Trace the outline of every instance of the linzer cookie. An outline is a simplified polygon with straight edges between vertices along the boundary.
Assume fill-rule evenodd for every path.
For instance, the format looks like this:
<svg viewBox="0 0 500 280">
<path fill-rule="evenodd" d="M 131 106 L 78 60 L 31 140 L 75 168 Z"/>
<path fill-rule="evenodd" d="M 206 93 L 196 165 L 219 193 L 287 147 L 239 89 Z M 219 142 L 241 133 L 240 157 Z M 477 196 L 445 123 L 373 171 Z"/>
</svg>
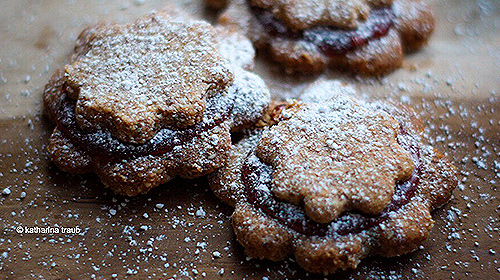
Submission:
<svg viewBox="0 0 500 280">
<path fill-rule="evenodd" d="M 50 117 L 57 125 L 49 141 L 49 151 L 54 162 L 62 169 L 71 173 L 96 172 L 104 184 L 118 193 L 131 196 L 142 193 L 177 176 L 192 178 L 209 173 L 225 164 L 231 141 L 230 132 L 249 126 L 259 120 L 269 104 L 269 93 L 263 81 L 258 77 L 242 68 L 251 69 L 254 51 L 248 39 L 229 30 L 220 27 L 216 30 L 207 23 L 165 11 L 144 16 L 132 24 L 118 25 L 99 25 L 86 29 L 79 37 L 70 63 L 56 73 L 46 87 L 44 95 L 44 104 Z M 230 44 L 238 44 L 241 48 L 233 48 Z"/>
<path fill-rule="evenodd" d="M 331 1 L 323 0 L 319 1 L 307 0 L 294 1 L 276 0 L 229 0 L 227 9 L 220 15 L 219 22 L 225 25 L 232 25 L 242 29 L 259 49 L 269 49 L 272 58 L 283 65 L 290 72 L 318 72 L 329 66 L 335 68 L 346 69 L 363 75 L 383 75 L 401 66 L 404 51 L 416 51 L 426 43 L 434 28 L 434 19 L 430 9 L 424 0 L 365 0 Z M 205 0 L 210 5 L 219 8 L 224 2 L 220 0 Z"/>
<path fill-rule="evenodd" d="M 457 183 L 455 167 L 433 148 L 425 143 L 422 137 L 423 126 L 415 112 L 410 107 L 384 102 L 369 102 L 355 96 L 354 89 L 339 82 L 321 81 L 309 87 L 301 96 L 302 100 L 273 104 L 262 123 L 268 125 L 249 134 L 233 146 L 227 165 L 210 175 L 210 185 L 218 197 L 235 208 L 231 221 L 237 237 L 249 256 L 277 261 L 293 255 L 299 265 L 311 272 L 332 273 L 339 269 L 355 268 L 361 259 L 370 255 L 395 256 L 413 251 L 427 238 L 434 223 L 430 212 L 447 201 Z"/>
</svg>

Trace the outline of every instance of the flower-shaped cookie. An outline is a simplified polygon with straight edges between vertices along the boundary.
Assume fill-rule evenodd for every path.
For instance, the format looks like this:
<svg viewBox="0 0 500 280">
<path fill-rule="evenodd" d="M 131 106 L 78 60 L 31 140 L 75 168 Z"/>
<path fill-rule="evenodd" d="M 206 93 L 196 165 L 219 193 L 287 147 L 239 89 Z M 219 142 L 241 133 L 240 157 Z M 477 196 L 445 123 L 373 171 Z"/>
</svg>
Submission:
<svg viewBox="0 0 500 280">
<path fill-rule="evenodd" d="M 434 28 L 434 19 L 430 9 L 424 0 L 360 0 L 338 1 L 318 1 L 302 0 L 298 1 L 278 0 L 231 0 L 219 19 L 220 24 L 236 26 L 245 32 L 258 48 L 269 49 L 273 59 L 282 64 L 289 72 L 318 72 L 329 66 L 347 70 L 366 75 L 383 75 L 399 67 L 402 63 L 403 51 L 415 51 L 422 47 L 427 41 Z M 220 5 L 220 0 L 205 0 L 210 4 Z"/>
<path fill-rule="evenodd" d="M 182 128 L 193 125 L 202 119 L 211 88 L 225 88 L 232 79 L 232 74 L 227 63 L 217 51 L 212 28 L 208 23 L 200 21 L 175 21 L 159 15 L 142 17 L 132 24 L 118 25 L 100 25 L 87 30 L 79 40 L 79 46 L 72 62 L 65 67 L 65 78 L 68 86 L 77 93 L 76 112 L 77 123 L 84 129 L 101 129 L 110 131 L 121 140 L 136 143 L 144 143 L 166 125 L 171 125 Z"/>
<path fill-rule="evenodd" d="M 415 250 L 427 237 L 434 223 L 429 212 L 448 200 L 457 182 L 455 168 L 438 152 L 424 143 L 421 136 L 423 128 L 416 114 L 410 108 L 384 102 L 366 102 L 352 95 L 353 89 L 338 82 L 320 81 L 305 91 L 301 101 L 295 101 L 275 106 L 267 120 L 271 126 L 256 131 L 233 146 L 227 165 L 210 176 L 210 186 L 221 199 L 234 206 L 233 225 L 237 237 L 249 256 L 279 261 L 293 254 L 299 265 L 312 272 L 330 273 L 340 269 L 355 268 L 361 259 L 369 255 L 395 256 Z"/>
<path fill-rule="evenodd" d="M 250 42 L 242 36 L 222 27 L 214 29 L 206 23 L 168 12 L 158 12 L 142 17 L 132 24 L 89 27 L 78 39 L 75 54 L 63 71 L 58 71 L 47 85 L 44 95 L 44 104 L 50 117 L 57 125 L 50 139 L 49 151 L 54 162 L 62 169 L 71 173 L 96 172 L 104 184 L 118 193 L 132 196 L 148 190 L 177 176 L 191 178 L 210 173 L 225 163 L 231 140 L 230 133 L 254 123 L 261 117 L 269 102 L 269 93 L 263 81 L 257 76 L 243 69 L 251 67 L 254 52 Z M 233 48 L 230 44 L 239 44 L 241 49 Z"/>
<path fill-rule="evenodd" d="M 380 213 L 389 203 L 393 196 L 396 182 L 409 178 L 414 168 L 409 152 L 404 150 L 397 142 L 397 136 L 399 132 L 399 123 L 383 110 L 376 110 L 358 103 L 349 96 L 340 94 L 333 98 L 307 104 L 296 104 L 299 108 L 289 108 L 294 111 L 292 118 L 282 120 L 263 135 L 256 148 L 256 154 L 265 163 L 274 169 L 271 189 L 278 198 L 296 204 L 304 203 L 305 210 L 309 217 L 318 222 L 330 222 L 344 212 L 350 210 L 358 210 L 364 213 L 373 214 Z M 310 91 L 328 90 L 328 82 L 325 89 L 311 88 Z"/>
</svg>

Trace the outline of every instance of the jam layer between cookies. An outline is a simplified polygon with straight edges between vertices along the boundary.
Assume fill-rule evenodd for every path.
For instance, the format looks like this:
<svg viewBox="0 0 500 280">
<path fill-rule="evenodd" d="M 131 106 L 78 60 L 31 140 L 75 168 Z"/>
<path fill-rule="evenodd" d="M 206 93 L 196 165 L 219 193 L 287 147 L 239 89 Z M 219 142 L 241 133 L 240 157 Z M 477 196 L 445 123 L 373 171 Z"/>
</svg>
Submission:
<svg viewBox="0 0 500 280">
<path fill-rule="evenodd" d="M 398 141 L 401 146 L 410 153 L 414 164 L 415 168 L 410 178 L 396 184 L 395 191 L 392 200 L 382 213 L 373 216 L 357 213 L 346 213 L 330 223 L 317 223 L 308 218 L 303 209 L 299 206 L 278 200 L 272 193 L 269 187 L 272 179 L 273 170 L 256 156 L 254 152 L 250 152 L 243 164 L 241 178 L 245 187 L 244 191 L 248 202 L 283 226 L 305 236 L 316 236 L 321 237 L 354 234 L 367 230 L 382 223 L 392 212 L 396 211 L 409 202 L 414 195 L 419 184 L 419 180 L 422 170 L 421 154 L 420 147 L 416 145 L 414 139 L 407 139 L 412 136 L 401 129 L 400 136 L 410 141 Z"/>
<path fill-rule="evenodd" d="M 61 86 L 62 96 L 57 105 L 48 107 L 51 115 L 56 116 L 58 128 L 75 144 L 89 152 L 98 155 L 104 155 L 113 157 L 124 158 L 148 155 L 161 155 L 169 152 L 177 146 L 189 141 L 196 136 L 217 126 L 224 122 L 229 117 L 234 105 L 234 103 L 223 97 L 215 97 L 210 99 L 207 105 L 205 116 L 202 121 L 190 127 L 181 130 L 168 127 L 162 129 L 152 138 L 144 144 L 140 144 L 126 143 L 114 137 L 111 133 L 100 130 L 98 131 L 84 131 L 77 125 L 75 114 L 75 101 L 70 99 L 66 93 L 69 88 L 65 85 Z"/>
</svg>

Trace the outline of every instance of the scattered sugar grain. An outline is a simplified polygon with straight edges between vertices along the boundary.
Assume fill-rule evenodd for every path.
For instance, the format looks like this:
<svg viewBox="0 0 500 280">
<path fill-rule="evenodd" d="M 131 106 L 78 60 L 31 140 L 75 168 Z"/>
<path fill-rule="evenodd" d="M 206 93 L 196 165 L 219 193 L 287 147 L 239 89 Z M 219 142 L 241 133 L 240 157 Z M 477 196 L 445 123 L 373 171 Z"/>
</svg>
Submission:
<svg viewBox="0 0 500 280">
<path fill-rule="evenodd" d="M 8 188 L 4 188 L 2 192 L 3 195 L 7 195 L 6 196 L 11 194 L 11 192 L 10 188 L 6 187 Z"/>
</svg>

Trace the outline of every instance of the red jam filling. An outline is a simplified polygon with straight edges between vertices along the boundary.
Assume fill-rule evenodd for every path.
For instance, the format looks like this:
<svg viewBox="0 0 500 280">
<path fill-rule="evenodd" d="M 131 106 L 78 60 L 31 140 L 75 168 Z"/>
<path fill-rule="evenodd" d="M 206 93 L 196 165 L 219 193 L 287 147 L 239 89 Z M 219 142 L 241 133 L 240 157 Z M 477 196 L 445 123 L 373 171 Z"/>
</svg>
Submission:
<svg viewBox="0 0 500 280">
<path fill-rule="evenodd" d="M 350 212 L 345 213 L 335 220 L 329 223 L 317 223 L 309 218 L 301 207 L 278 199 L 273 195 L 269 187 L 272 179 L 272 168 L 264 163 L 252 151 L 248 156 L 242 168 L 242 181 L 245 187 L 244 190 L 248 202 L 268 216 L 284 226 L 302 235 L 323 237 L 328 236 L 342 236 L 359 233 L 378 225 L 387 219 L 391 212 L 396 211 L 409 202 L 415 194 L 422 171 L 422 163 L 420 157 L 420 148 L 412 144 L 400 143 L 406 150 L 410 152 L 415 168 L 410 178 L 396 184 L 395 191 L 391 202 L 382 213 L 372 216 L 360 213 Z M 407 141 L 411 143 L 414 141 Z"/>
<path fill-rule="evenodd" d="M 368 43 L 370 41 L 385 36 L 393 25 L 395 16 L 391 8 L 381 8 L 372 10 L 370 14 L 366 20 L 358 25 L 357 29 L 347 30 L 331 27 L 320 26 L 300 31 L 294 31 L 289 28 L 269 11 L 259 7 L 251 6 L 251 10 L 256 18 L 269 34 L 274 37 L 279 37 L 297 40 L 302 40 L 313 44 L 317 46 L 321 52 L 328 56 L 332 56 L 341 55 L 354 50 Z"/>
<path fill-rule="evenodd" d="M 76 145 L 95 155 L 101 156 L 105 155 L 107 156 L 123 158 L 135 157 L 147 155 L 160 155 L 170 152 L 175 147 L 184 144 L 203 132 L 218 126 L 228 118 L 232 110 L 233 102 L 228 102 L 227 98 L 221 97 L 216 97 L 212 98 L 208 101 L 203 120 L 192 126 L 181 130 L 171 127 L 163 128 L 152 138 L 148 141 L 142 144 L 127 143 L 118 139 L 108 132 L 100 130 L 96 131 L 83 131 L 76 122 L 75 113 L 75 101 L 68 98 L 66 94 L 67 88 L 63 85 L 61 94 L 65 95 L 60 100 L 58 106 L 54 106 L 56 111 L 50 113 L 57 117 L 57 125 L 64 135 L 67 137 Z"/>
</svg>

